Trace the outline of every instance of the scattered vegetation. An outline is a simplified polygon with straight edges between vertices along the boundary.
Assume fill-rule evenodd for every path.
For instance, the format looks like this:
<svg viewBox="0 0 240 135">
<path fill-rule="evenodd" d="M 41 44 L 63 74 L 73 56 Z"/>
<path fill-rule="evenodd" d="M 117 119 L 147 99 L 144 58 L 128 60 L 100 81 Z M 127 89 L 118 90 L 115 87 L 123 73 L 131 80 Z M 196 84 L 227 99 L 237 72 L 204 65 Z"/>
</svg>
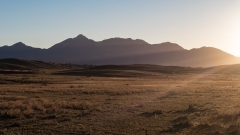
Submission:
<svg viewBox="0 0 240 135">
<path fill-rule="evenodd" d="M 97 69 L 91 66 L 91 71 L 75 70 L 73 76 L 68 69 L 67 72 L 51 69 L 42 74 L 39 69 L 38 74 L 0 74 L 0 134 L 102 134 L 137 134 L 141 135 L 152 134 L 206 134 L 210 135 L 227 134 L 235 135 L 240 133 L 239 122 L 240 111 L 239 100 L 240 76 L 237 74 L 225 74 L 195 73 L 197 72 L 167 73 L 154 71 L 127 69 L 122 70 L 123 67 L 116 67 L 116 71 L 102 72 L 105 69 Z"/>
</svg>

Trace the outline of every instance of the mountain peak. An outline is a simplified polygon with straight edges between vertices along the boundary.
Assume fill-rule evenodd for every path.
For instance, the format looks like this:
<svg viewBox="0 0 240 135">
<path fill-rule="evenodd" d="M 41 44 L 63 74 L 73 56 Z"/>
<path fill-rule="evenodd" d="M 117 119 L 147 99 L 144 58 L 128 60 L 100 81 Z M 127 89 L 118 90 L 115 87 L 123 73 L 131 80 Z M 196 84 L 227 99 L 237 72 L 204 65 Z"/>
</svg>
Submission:
<svg viewBox="0 0 240 135">
<path fill-rule="evenodd" d="M 28 46 L 25 44 L 21 42 L 18 42 L 10 46 L 5 46 L 10 49 L 11 48 L 12 49 L 19 50 L 23 50 L 34 49 L 32 48 L 34 47 Z"/>
<path fill-rule="evenodd" d="M 13 47 L 17 49 L 25 49 L 30 47 L 21 42 L 19 42 L 14 44 L 10 47 Z"/>
<path fill-rule="evenodd" d="M 81 34 L 78 35 L 78 36 L 73 39 L 89 39 L 87 37 Z"/>
<path fill-rule="evenodd" d="M 101 44 L 110 45 L 139 45 L 137 46 L 142 45 L 148 45 L 148 43 L 142 40 L 138 39 L 135 40 L 131 38 L 124 38 L 114 37 L 116 38 L 112 38 L 101 41 Z"/>
<path fill-rule="evenodd" d="M 162 49 L 166 51 L 166 50 L 171 51 L 177 51 L 186 50 L 184 48 L 179 45 L 175 43 L 167 42 L 162 42 L 164 43 L 156 44 L 151 44 L 154 46 L 160 49 L 161 50 Z"/>
<path fill-rule="evenodd" d="M 27 46 L 25 44 L 21 42 L 16 42 L 18 43 L 13 44 L 13 46 L 17 46 L 22 47 Z"/>
</svg>

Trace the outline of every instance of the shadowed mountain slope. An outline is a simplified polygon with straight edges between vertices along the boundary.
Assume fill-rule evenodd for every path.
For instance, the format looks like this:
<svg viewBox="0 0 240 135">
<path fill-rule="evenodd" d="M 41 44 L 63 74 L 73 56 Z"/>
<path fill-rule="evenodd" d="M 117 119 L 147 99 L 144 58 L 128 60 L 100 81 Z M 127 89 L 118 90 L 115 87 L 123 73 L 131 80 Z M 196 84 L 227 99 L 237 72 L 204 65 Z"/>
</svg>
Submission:
<svg viewBox="0 0 240 135">
<path fill-rule="evenodd" d="M 24 44 L 20 42 L 15 44 L 11 46 L 6 46 L 0 47 L 0 58 L 18 58 L 32 60 L 39 60 L 51 62 L 65 63 L 84 64 L 101 64 L 99 65 L 108 64 L 155 64 L 166 65 L 183 66 L 202 67 L 213 66 L 238 63 L 240 60 L 237 58 L 227 53 L 215 48 L 207 47 L 203 47 L 198 49 L 186 50 L 180 46 L 176 44 L 168 42 L 157 44 L 152 45 L 142 40 L 138 39 L 135 40 L 130 38 L 125 39 L 123 38 L 112 38 L 97 42 L 86 37 L 82 35 L 78 35 L 77 37 L 67 39 L 59 43 L 54 45 L 48 49 L 33 48 Z"/>
<path fill-rule="evenodd" d="M 11 46 L 6 46 L 0 47 L 0 58 L 20 58 L 31 59 L 32 57 L 36 58 L 41 57 L 44 51 L 44 49 L 36 48 L 31 47 L 24 44 L 21 42 L 19 42 Z"/>
</svg>

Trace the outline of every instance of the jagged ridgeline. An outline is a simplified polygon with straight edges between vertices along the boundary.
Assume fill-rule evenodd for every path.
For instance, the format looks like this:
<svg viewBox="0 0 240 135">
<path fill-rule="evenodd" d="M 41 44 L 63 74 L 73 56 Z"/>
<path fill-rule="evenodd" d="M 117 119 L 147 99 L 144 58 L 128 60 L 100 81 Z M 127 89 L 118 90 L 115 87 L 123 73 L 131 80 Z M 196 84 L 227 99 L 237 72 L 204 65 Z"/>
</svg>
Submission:
<svg viewBox="0 0 240 135">
<path fill-rule="evenodd" d="M 113 38 L 104 40 L 99 42 L 89 39 L 82 35 L 80 35 L 74 38 L 70 38 L 58 43 L 47 49 L 35 48 L 26 45 L 20 42 L 15 44 L 11 46 L 6 46 L 0 47 L 0 58 L 17 58 L 31 60 L 38 60 L 50 62 L 66 63 L 79 64 L 96 64 L 100 65 L 109 64 L 152 64 L 180 66 L 202 67 L 217 66 L 217 65 L 234 64 L 239 63 L 240 59 L 219 49 L 208 47 L 204 47 L 196 49 L 187 50 L 177 44 L 168 42 L 163 43 L 159 44 L 150 44 L 142 40 L 138 39 L 135 40 L 130 38 L 126 39 L 122 38 Z"/>
</svg>

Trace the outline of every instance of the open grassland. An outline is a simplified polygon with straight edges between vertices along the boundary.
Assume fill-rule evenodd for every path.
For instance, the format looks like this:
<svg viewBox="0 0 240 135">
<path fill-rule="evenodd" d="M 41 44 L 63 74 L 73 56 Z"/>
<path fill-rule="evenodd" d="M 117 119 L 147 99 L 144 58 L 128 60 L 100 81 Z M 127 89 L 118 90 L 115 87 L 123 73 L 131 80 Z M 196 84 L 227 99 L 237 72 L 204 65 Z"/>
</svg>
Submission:
<svg viewBox="0 0 240 135">
<path fill-rule="evenodd" d="M 94 134 L 130 134 L 147 135 L 176 134 L 203 135 L 201 134 L 211 135 L 230 134 L 235 135 L 240 134 L 239 120 L 240 112 L 240 75 L 228 74 L 192 73 L 152 72 L 137 70 L 121 70 L 112 72 L 111 71 L 89 71 L 84 73 L 75 71 L 63 73 L 63 72 L 52 73 L 52 71 L 35 74 L 0 74 L 0 134 L 22 134 L 26 135 L 47 134 Z"/>
</svg>

